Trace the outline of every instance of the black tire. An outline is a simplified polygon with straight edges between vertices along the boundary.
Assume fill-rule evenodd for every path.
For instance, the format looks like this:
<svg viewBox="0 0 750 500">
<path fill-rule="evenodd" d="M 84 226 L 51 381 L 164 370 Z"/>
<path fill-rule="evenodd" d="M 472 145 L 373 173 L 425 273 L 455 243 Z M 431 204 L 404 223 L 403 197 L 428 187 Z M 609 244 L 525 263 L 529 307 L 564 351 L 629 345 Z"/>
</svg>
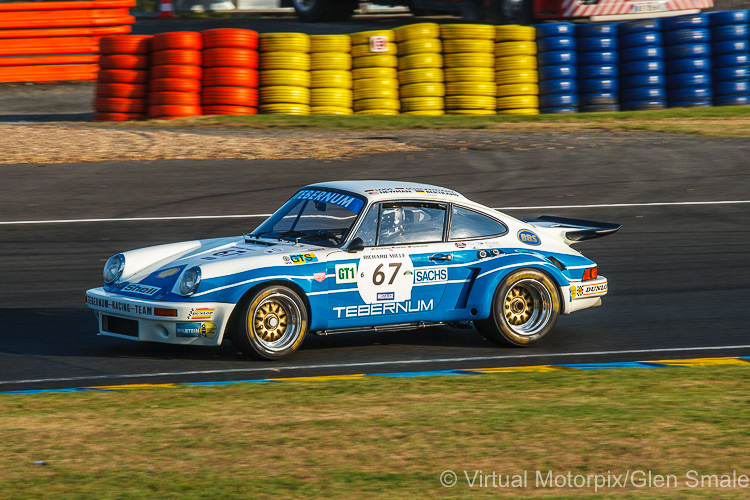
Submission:
<svg viewBox="0 0 750 500">
<path fill-rule="evenodd" d="M 527 346 L 539 342 L 554 328 L 560 312 L 560 300 L 555 282 L 544 273 L 533 269 L 522 269 L 509 274 L 499 285 L 494 296 L 489 318 L 474 322 L 475 326 L 482 336 L 495 343 L 517 346 Z"/>
<path fill-rule="evenodd" d="M 296 15 L 302 22 L 326 22 L 345 21 L 349 19 L 359 4 L 359 0 L 292 0 Z"/>
<path fill-rule="evenodd" d="M 515 24 L 520 25 L 529 25 L 534 21 L 533 14 L 532 0 L 489 0 L 486 17 L 487 22 L 496 24 L 509 25 Z"/>
<path fill-rule="evenodd" d="M 292 353 L 301 345 L 308 328 L 308 313 L 304 302 L 300 296 L 291 289 L 281 286 L 269 286 L 258 291 L 243 304 L 237 322 L 232 341 L 246 355 L 269 360 L 280 359 Z"/>
</svg>

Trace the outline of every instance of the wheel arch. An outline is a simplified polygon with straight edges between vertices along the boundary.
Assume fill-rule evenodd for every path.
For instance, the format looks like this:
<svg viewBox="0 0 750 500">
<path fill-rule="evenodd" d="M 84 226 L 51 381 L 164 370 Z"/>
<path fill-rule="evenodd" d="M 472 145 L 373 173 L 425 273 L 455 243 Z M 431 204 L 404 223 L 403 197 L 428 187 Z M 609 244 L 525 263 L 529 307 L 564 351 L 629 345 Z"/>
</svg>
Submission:
<svg viewBox="0 0 750 500">
<path fill-rule="evenodd" d="M 556 266 L 545 260 L 540 260 L 537 262 L 528 263 L 506 269 L 501 273 L 496 273 L 492 280 L 489 281 L 486 286 L 481 287 L 477 292 L 481 295 L 478 299 L 481 306 L 478 311 L 475 319 L 486 319 L 490 316 L 491 306 L 498 289 L 503 280 L 512 273 L 526 269 L 532 269 L 540 272 L 546 275 L 556 284 L 555 291 L 557 297 L 561 304 L 564 304 L 565 298 L 561 295 L 560 288 L 568 285 L 568 280 Z M 491 300 L 486 299 L 491 298 Z"/>
<path fill-rule="evenodd" d="M 240 297 L 235 304 L 228 321 L 224 338 L 228 338 L 231 340 L 234 329 L 239 327 L 238 322 L 242 313 L 243 306 L 258 290 L 272 286 L 281 286 L 289 288 L 299 295 L 303 301 L 308 315 L 308 324 L 311 324 L 312 312 L 309 300 L 305 291 L 294 281 L 282 279 L 273 279 L 275 280 L 264 281 L 256 284 L 246 290 Z"/>
</svg>

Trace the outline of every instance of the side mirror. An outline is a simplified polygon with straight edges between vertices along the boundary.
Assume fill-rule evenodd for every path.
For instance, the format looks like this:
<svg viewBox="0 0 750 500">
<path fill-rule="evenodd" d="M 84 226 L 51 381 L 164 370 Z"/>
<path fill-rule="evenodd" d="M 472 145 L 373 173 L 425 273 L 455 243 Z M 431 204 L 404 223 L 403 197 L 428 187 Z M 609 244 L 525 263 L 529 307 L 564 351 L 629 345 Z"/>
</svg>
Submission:
<svg viewBox="0 0 750 500">
<path fill-rule="evenodd" d="M 350 253 L 352 253 L 364 250 L 365 246 L 364 242 L 362 238 L 356 237 L 350 243 L 347 250 Z"/>
</svg>

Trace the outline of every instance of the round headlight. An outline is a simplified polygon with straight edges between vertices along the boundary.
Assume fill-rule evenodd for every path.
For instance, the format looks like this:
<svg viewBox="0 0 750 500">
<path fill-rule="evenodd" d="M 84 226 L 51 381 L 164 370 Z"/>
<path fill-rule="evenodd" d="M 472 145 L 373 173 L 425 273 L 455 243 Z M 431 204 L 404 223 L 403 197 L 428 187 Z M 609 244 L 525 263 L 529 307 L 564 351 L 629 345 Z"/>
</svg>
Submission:
<svg viewBox="0 0 750 500">
<path fill-rule="evenodd" d="M 103 271 L 103 278 L 106 284 L 110 284 L 116 281 L 121 275 L 122 271 L 124 267 L 125 259 L 122 254 L 118 254 L 109 258 L 105 264 Z"/>
<path fill-rule="evenodd" d="M 180 294 L 187 296 L 195 292 L 201 279 L 201 275 L 200 268 L 196 267 L 192 267 L 184 272 L 179 283 L 179 290 Z"/>
</svg>

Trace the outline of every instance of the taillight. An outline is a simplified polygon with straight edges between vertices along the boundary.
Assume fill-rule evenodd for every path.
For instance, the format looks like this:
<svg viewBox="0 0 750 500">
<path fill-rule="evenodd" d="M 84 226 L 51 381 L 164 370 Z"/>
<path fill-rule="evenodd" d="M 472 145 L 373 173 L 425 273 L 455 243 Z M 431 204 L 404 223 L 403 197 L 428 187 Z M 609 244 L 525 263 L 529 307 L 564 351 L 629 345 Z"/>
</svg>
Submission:
<svg viewBox="0 0 750 500">
<path fill-rule="evenodd" d="M 597 278 L 598 276 L 598 270 L 597 266 L 592 268 L 588 268 L 584 270 L 583 276 L 582 280 L 586 281 L 587 280 L 592 280 Z"/>
</svg>

